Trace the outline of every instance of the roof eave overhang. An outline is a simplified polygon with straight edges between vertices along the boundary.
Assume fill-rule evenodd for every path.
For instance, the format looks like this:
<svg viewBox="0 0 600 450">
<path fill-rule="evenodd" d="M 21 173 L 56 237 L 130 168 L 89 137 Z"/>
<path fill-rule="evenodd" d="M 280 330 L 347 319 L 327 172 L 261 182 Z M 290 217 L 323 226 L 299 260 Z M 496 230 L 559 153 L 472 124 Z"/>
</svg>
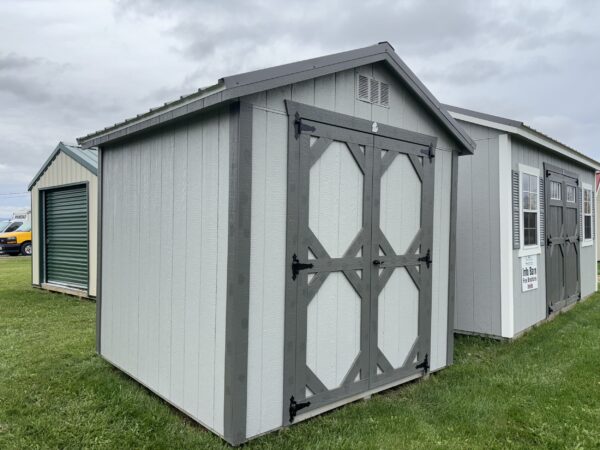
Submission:
<svg viewBox="0 0 600 450">
<path fill-rule="evenodd" d="M 73 159 L 93 174 L 97 176 L 97 167 L 95 167 L 87 161 L 86 161 L 81 158 L 70 149 L 63 142 L 59 142 L 51 154 L 36 174 L 31 181 L 28 186 L 28 191 L 31 191 L 35 185 L 43 175 L 47 169 L 52 163 L 56 158 L 61 151 Z"/>
<path fill-rule="evenodd" d="M 157 111 L 154 115 L 136 120 L 77 139 L 78 143 L 85 148 L 104 145 L 124 139 L 152 128 L 169 124 L 184 117 L 204 111 L 255 93 L 299 82 L 368 64 L 385 61 L 391 68 L 410 88 L 456 141 L 460 154 L 472 154 L 476 146 L 474 142 L 408 67 L 398 56 L 387 42 L 377 45 L 314 59 L 256 71 L 221 79 L 225 89 L 215 93 L 164 111 Z"/>
<path fill-rule="evenodd" d="M 451 111 L 450 113 L 455 119 L 483 126 L 505 132 L 509 134 L 517 136 L 529 142 L 542 147 L 550 152 L 572 160 L 582 165 L 597 171 L 600 170 L 600 162 L 594 160 L 583 154 L 563 145 L 532 129 L 521 123 L 519 126 L 506 123 L 502 123 L 470 115 L 463 112 Z"/>
</svg>

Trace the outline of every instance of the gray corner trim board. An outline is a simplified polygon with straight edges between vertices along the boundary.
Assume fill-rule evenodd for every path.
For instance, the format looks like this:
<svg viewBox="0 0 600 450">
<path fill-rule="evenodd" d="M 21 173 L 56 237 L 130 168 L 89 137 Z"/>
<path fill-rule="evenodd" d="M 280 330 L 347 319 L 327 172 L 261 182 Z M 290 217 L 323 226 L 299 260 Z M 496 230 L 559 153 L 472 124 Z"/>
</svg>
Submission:
<svg viewBox="0 0 600 450">
<path fill-rule="evenodd" d="M 101 356 L 101 341 L 102 307 L 102 216 L 102 202 L 103 198 L 102 191 L 103 187 L 102 174 L 102 161 L 103 153 L 102 148 L 98 148 L 98 154 L 97 197 L 97 253 L 96 257 L 97 261 L 96 268 L 96 352 Z"/>
<path fill-rule="evenodd" d="M 97 166 L 93 164 L 93 161 L 85 159 L 70 147 L 61 142 L 60 141 L 49 157 L 44 163 L 28 185 L 28 191 L 30 191 L 61 151 L 73 159 L 92 173 L 92 174 L 97 175 Z M 85 151 L 93 151 L 97 149 L 88 149 Z"/>
<path fill-rule="evenodd" d="M 513 249 L 519 249 L 520 247 L 520 203 L 520 199 L 519 172 L 514 170 L 512 172 L 512 229 L 513 245 Z"/>
<path fill-rule="evenodd" d="M 248 343 L 249 291 L 251 207 L 252 163 L 252 105 L 242 102 L 236 102 L 230 106 L 230 167 L 227 284 L 225 370 L 224 415 L 224 438 L 233 445 L 238 445 L 246 440 Z"/>
<path fill-rule="evenodd" d="M 385 62 L 427 108 L 438 122 L 443 126 L 458 143 L 462 153 L 472 154 L 475 149 L 475 143 L 471 138 L 400 58 L 389 43 L 383 42 L 376 45 L 349 51 L 232 76 L 221 79 L 224 89 L 202 98 L 196 99 L 177 107 L 168 104 L 140 117 L 126 120 L 113 126 L 77 139 L 78 143 L 86 147 L 98 145 L 117 140 L 149 128 L 157 126 L 221 103 L 234 101 L 244 96 L 294 83 L 377 62 Z M 181 101 L 186 101 L 185 96 Z"/>
<path fill-rule="evenodd" d="M 448 299 L 447 326 L 447 356 L 446 361 L 448 366 L 453 364 L 454 338 L 454 316 L 456 289 L 456 245 L 457 225 L 458 193 L 458 153 L 452 152 L 451 179 L 451 192 L 450 215 L 449 246 Z"/>
</svg>

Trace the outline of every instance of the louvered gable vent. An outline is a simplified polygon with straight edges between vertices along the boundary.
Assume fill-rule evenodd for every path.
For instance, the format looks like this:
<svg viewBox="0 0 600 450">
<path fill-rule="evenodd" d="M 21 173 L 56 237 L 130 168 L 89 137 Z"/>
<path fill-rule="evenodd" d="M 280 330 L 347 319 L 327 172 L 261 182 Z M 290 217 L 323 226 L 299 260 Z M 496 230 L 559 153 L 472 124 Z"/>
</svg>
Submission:
<svg viewBox="0 0 600 450">
<path fill-rule="evenodd" d="M 358 75 L 358 99 L 361 100 L 365 101 L 369 101 L 369 81 L 367 77 L 363 75 Z"/>
<path fill-rule="evenodd" d="M 389 88 L 389 84 L 380 81 L 366 75 L 358 74 L 357 79 L 357 98 L 362 101 L 386 107 L 389 107 L 390 95 Z"/>
</svg>

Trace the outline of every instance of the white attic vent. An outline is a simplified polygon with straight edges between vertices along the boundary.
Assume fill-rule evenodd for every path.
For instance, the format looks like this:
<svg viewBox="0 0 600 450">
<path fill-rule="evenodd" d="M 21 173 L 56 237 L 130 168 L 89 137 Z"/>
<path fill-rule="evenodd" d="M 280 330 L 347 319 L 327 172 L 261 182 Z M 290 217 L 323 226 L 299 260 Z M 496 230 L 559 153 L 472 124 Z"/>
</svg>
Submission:
<svg viewBox="0 0 600 450">
<path fill-rule="evenodd" d="M 380 81 L 368 76 L 360 74 L 357 74 L 356 81 L 356 91 L 357 99 L 366 102 L 385 107 L 389 107 L 389 84 Z"/>
</svg>

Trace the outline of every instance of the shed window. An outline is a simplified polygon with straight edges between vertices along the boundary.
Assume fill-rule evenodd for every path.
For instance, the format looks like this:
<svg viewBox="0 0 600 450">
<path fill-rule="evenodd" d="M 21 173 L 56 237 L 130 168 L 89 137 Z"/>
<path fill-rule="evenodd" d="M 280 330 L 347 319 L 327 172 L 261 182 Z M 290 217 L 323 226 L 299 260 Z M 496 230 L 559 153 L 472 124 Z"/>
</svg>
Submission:
<svg viewBox="0 0 600 450">
<path fill-rule="evenodd" d="M 584 240 L 592 240 L 592 193 L 591 189 L 583 189 L 583 201 L 584 223 Z"/>
<path fill-rule="evenodd" d="M 576 188 L 573 186 L 568 186 L 566 187 L 567 197 L 567 202 L 570 202 L 575 203 L 576 199 Z"/>
<path fill-rule="evenodd" d="M 558 182 L 552 181 L 551 182 L 551 192 L 550 192 L 552 201 L 553 200 L 562 200 L 562 184 Z"/>
<path fill-rule="evenodd" d="M 523 226 L 523 244 L 525 247 L 538 245 L 538 220 L 539 208 L 538 177 L 527 173 L 523 173 L 522 176 L 521 190 Z"/>
</svg>

